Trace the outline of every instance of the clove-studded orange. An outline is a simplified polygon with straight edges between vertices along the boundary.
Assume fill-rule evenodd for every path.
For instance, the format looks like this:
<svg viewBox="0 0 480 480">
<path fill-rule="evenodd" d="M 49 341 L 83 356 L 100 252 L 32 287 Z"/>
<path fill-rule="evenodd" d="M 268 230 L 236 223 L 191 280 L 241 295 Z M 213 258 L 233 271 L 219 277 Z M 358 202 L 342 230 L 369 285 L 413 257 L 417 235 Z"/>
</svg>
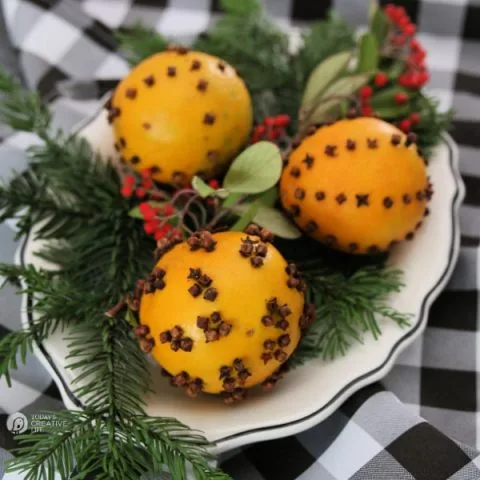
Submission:
<svg viewBox="0 0 480 480">
<path fill-rule="evenodd" d="M 164 254 L 158 262 L 140 302 L 139 317 L 141 328 L 148 328 L 152 356 L 172 377 L 172 384 L 184 387 L 192 397 L 200 391 L 217 394 L 222 393 L 228 404 L 243 397 L 246 390 L 261 383 L 268 388 L 277 380 L 284 364 L 298 345 L 302 329 L 308 322 L 308 311 L 305 307 L 304 296 L 305 285 L 294 265 L 289 265 L 269 241 L 270 234 L 253 225 L 253 233 L 226 232 L 214 234 L 203 232 L 183 243 L 178 244 Z"/>
<path fill-rule="evenodd" d="M 394 126 L 378 119 L 365 117 L 340 121 L 311 131 L 291 153 L 282 174 L 280 186 L 281 201 L 286 211 L 307 234 L 329 246 L 355 254 L 375 253 L 385 251 L 401 240 L 413 238 L 415 230 L 419 228 L 426 209 L 426 205 L 433 192 L 427 176 L 426 163 L 420 154 L 413 134 L 406 135 Z"/>
<path fill-rule="evenodd" d="M 204 53 L 178 48 L 159 53 L 148 58 L 138 65 L 120 82 L 111 99 L 108 118 L 113 125 L 116 141 L 115 146 L 122 160 L 137 170 L 151 169 L 154 179 L 165 183 L 183 184 L 196 175 L 209 178 L 221 172 L 247 140 L 252 124 L 252 107 L 250 95 L 243 81 L 232 66 L 218 58 Z"/>
</svg>

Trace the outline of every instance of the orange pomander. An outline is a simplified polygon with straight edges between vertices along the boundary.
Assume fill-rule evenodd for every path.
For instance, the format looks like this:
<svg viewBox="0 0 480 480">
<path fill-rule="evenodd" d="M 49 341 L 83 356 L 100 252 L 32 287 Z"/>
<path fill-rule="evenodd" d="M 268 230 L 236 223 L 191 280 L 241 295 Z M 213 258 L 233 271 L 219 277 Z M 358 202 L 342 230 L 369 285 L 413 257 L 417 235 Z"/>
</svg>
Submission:
<svg viewBox="0 0 480 480">
<path fill-rule="evenodd" d="M 145 336 L 142 340 L 155 359 L 172 378 L 173 385 L 184 387 L 190 396 L 194 396 L 201 391 L 216 394 L 222 393 L 227 403 L 242 399 L 247 389 L 262 383 L 269 390 L 282 373 L 282 367 L 298 345 L 302 329 L 307 325 L 308 314 L 304 312 L 304 283 L 293 265 L 289 265 L 269 241 L 270 234 L 253 226 L 257 235 L 228 232 L 213 234 L 202 232 L 175 246 L 162 256 L 145 285 L 139 308 L 140 332 Z"/>
<path fill-rule="evenodd" d="M 305 138 L 291 154 L 282 175 L 280 186 L 280 193 L 283 206 L 299 227 L 312 237 L 332 247 L 355 254 L 374 253 L 385 251 L 399 241 L 413 238 L 415 230 L 420 227 L 422 217 L 426 211 L 426 205 L 432 194 L 431 185 L 428 179 L 424 160 L 419 154 L 413 134 L 406 135 L 394 126 L 378 119 L 365 117 L 349 120 L 342 120 L 328 126 L 321 127 Z"/>
<path fill-rule="evenodd" d="M 220 59 L 207 54 L 179 48 L 170 50 L 151 56 L 133 69 L 120 83 L 114 93 L 109 106 L 109 120 L 113 125 L 116 141 L 115 146 L 122 160 L 138 171 L 150 169 L 155 179 L 161 182 L 175 184 L 185 184 L 196 174 L 209 179 L 224 170 L 228 163 L 247 141 L 253 118 L 251 99 L 246 86 L 233 67 Z"/>
</svg>

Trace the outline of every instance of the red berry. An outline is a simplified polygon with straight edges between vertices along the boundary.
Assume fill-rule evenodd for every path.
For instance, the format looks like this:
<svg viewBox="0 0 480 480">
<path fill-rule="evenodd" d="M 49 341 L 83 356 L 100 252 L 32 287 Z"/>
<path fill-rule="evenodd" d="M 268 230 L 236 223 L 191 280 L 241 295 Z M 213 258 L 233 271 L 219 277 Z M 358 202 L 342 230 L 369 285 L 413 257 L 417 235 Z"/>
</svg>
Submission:
<svg viewBox="0 0 480 480">
<path fill-rule="evenodd" d="M 408 133 L 409 132 L 411 128 L 411 124 L 410 120 L 406 119 L 403 119 L 398 125 L 399 129 L 403 131 L 404 133 Z"/>
<path fill-rule="evenodd" d="M 158 219 L 153 219 L 155 220 L 145 222 L 144 225 L 144 230 L 148 235 L 152 235 L 155 231 L 158 225 Z"/>
<path fill-rule="evenodd" d="M 410 20 L 408 16 L 406 15 L 402 16 L 397 20 L 397 22 L 398 26 L 403 30 L 410 25 Z"/>
<path fill-rule="evenodd" d="M 417 51 L 421 49 L 421 45 L 419 41 L 416 39 L 412 39 L 409 45 L 412 51 Z"/>
<path fill-rule="evenodd" d="M 209 186 L 214 189 L 218 189 L 220 185 L 219 181 L 215 179 L 211 179 L 208 183 Z"/>
<path fill-rule="evenodd" d="M 406 103 L 408 101 L 408 97 L 406 93 L 402 92 L 400 92 L 395 95 L 395 101 L 397 105 L 401 105 Z"/>
<path fill-rule="evenodd" d="M 420 114 L 417 112 L 413 112 L 409 117 L 410 123 L 413 125 L 415 125 L 419 123 L 421 119 Z"/>
<path fill-rule="evenodd" d="M 144 188 L 140 187 L 135 190 L 135 195 L 139 198 L 144 198 L 146 194 L 146 190 Z"/>
<path fill-rule="evenodd" d="M 132 196 L 133 191 L 132 187 L 128 186 L 123 186 L 121 190 L 121 194 L 124 198 L 128 198 Z"/>
<path fill-rule="evenodd" d="M 279 138 L 283 133 L 283 129 L 279 128 L 273 128 L 269 130 L 267 134 L 267 138 L 270 140 L 275 140 Z"/>
<path fill-rule="evenodd" d="M 414 24 L 410 23 L 404 26 L 403 31 L 405 34 L 405 35 L 410 36 L 414 35 L 416 31 L 416 27 Z"/>
<path fill-rule="evenodd" d="M 406 87 L 410 87 L 411 85 L 411 75 L 408 73 L 406 73 L 399 76 L 398 83 L 402 86 Z"/>
<path fill-rule="evenodd" d="M 427 71 L 423 71 L 418 74 L 418 85 L 419 87 L 425 85 L 430 79 L 430 75 Z"/>
<path fill-rule="evenodd" d="M 154 235 L 155 240 L 159 240 L 169 233 L 173 228 L 170 224 L 166 223 L 161 226 L 161 227 L 156 229 Z"/>
<path fill-rule="evenodd" d="M 263 135 L 265 133 L 266 129 L 265 125 L 257 125 L 254 129 L 254 133 L 259 135 Z"/>
<path fill-rule="evenodd" d="M 149 178 L 151 175 L 151 170 L 147 168 L 148 169 L 143 169 L 141 172 L 141 176 L 144 178 Z"/>
<path fill-rule="evenodd" d="M 364 86 L 360 88 L 359 92 L 360 98 L 365 99 L 367 99 L 371 97 L 373 93 L 373 90 L 371 86 Z"/>
<path fill-rule="evenodd" d="M 153 182 L 152 178 L 148 177 L 144 178 L 143 177 L 142 183 L 142 187 L 148 190 L 152 188 L 153 188 Z"/>
<path fill-rule="evenodd" d="M 374 78 L 374 82 L 376 86 L 381 87 L 385 86 L 388 82 L 388 78 L 386 74 L 382 72 L 380 72 L 376 74 Z"/>
<path fill-rule="evenodd" d="M 163 215 L 167 216 L 171 216 L 174 212 L 175 211 L 174 207 L 170 204 L 166 204 L 163 208 Z"/>
<path fill-rule="evenodd" d="M 416 72 L 411 74 L 411 78 L 410 85 L 411 88 L 419 88 L 421 85 L 420 79 L 420 75 Z"/>
<path fill-rule="evenodd" d="M 285 127 L 289 125 L 290 121 L 290 116 L 286 114 L 280 114 L 275 117 L 275 126 L 280 127 Z"/>
<path fill-rule="evenodd" d="M 156 212 L 154 208 L 148 203 L 147 202 L 143 202 L 139 205 L 139 209 L 142 214 L 144 219 L 147 220 L 151 220 L 155 218 Z"/>
<path fill-rule="evenodd" d="M 361 112 L 363 115 L 368 117 L 369 116 L 373 115 L 374 112 L 372 107 L 370 105 L 366 104 L 365 104 L 361 106 Z"/>
<path fill-rule="evenodd" d="M 135 177 L 132 175 L 126 175 L 123 180 L 123 184 L 126 186 L 133 186 L 135 183 Z"/>
<path fill-rule="evenodd" d="M 264 123 L 267 126 L 273 126 L 275 123 L 275 118 L 271 116 L 269 116 L 265 118 Z"/>
<path fill-rule="evenodd" d="M 384 8 L 384 13 L 390 18 L 393 16 L 391 15 L 395 15 L 396 8 L 395 5 L 391 4 L 387 4 Z"/>
<path fill-rule="evenodd" d="M 183 238 L 183 234 L 182 233 L 178 228 L 174 228 L 173 230 L 172 228 L 171 234 L 172 238 L 182 239 Z"/>
</svg>

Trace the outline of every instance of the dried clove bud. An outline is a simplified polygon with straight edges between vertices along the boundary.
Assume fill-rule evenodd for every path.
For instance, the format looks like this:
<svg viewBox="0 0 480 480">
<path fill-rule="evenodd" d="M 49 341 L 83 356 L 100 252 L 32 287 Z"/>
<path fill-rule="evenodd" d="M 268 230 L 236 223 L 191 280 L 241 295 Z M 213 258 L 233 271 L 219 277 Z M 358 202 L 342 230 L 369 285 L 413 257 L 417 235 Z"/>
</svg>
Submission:
<svg viewBox="0 0 480 480">
<path fill-rule="evenodd" d="M 202 291 L 202 287 L 199 284 L 195 283 L 195 284 L 191 286 L 188 290 L 188 291 L 194 298 L 199 296 L 200 295 Z"/>
<path fill-rule="evenodd" d="M 172 338 L 171 333 L 167 330 L 162 332 L 161 332 L 159 336 L 160 341 L 162 344 L 171 342 Z"/>
<path fill-rule="evenodd" d="M 140 341 L 140 347 L 142 351 L 146 353 L 150 353 L 153 348 L 155 344 L 154 340 L 153 339 L 149 339 L 143 338 Z"/>
<path fill-rule="evenodd" d="M 281 317 L 285 317 L 291 314 L 292 312 L 288 305 L 287 304 L 281 305 L 278 310 L 278 312 Z"/>
<path fill-rule="evenodd" d="M 265 257 L 266 257 L 268 249 L 266 245 L 264 244 L 258 244 L 256 248 L 256 255 L 264 258 Z"/>
<path fill-rule="evenodd" d="M 260 232 L 260 236 L 262 241 L 268 243 L 273 241 L 274 237 L 273 233 L 266 229 L 267 228 L 262 228 Z"/>
<path fill-rule="evenodd" d="M 235 388 L 235 384 L 236 382 L 234 378 L 232 377 L 227 377 L 224 381 L 223 383 L 223 387 L 226 392 L 233 392 Z"/>
<path fill-rule="evenodd" d="M 243 361 L 239 358 L 235 358 L 233 362 L 233 368 L 234 366 L 235 370 L 240 371 L 244 370 L 245 368 L 243 364 Z"/>
<path fill-rule="evenodd" d="M 164 278 L 166 274 L 166 272 L 164 269 L 160 268 L 155 268 L 153 272 L 153 276 L 160 279 Z"/>
<path fill-rule="evenodd" d="M 246 368 L 238 373 L 238 377 L 240 381 L 242 384 L 245 383 L 245 382 L 251 374 Z"/>
<path fill-rule="evenodd" d="M 287 330 L 289 326 L 289 322 L 285 319 L 281 319 L 283 320 L 279 320 L 275 325 L 277 329 L 278 328 L 282 330 Z"/>
<path fill-rule="evenodd" d="M 251 257 L 250 261 L 253 267 L 258 268 L 264 265 L 262 264 L 264 263 L 262 257 L 258 256 L 254 256 L 256 257 Z"/>
<path fill-rule="evenodd" d="M 204 299 L 209 301 L 213 301 L 217 298 L 218 294 L 218 292 L 216 288 L 210 287 L 205 292 L 203 296 Z"/>
<path fill-rule="evenodd" d="M 220 336 L 218 330 L 214 329 L 209 329 L 205 331 L 206 343 L 207 341 L 207 343 L 219 340 Z"/>
<path fill-rule="evenodd" d="M 259 226 L 255 224 L 249 224 L 247 228 L 245 229 L 245 233 L 249 235 L 260 236 L 260 232 L 261 230 Z"/>
<path fill-rule="evenodd" d="M 246 258 L 250 257 L 253 251 L 253 245 L 250 243 L 243 243 L 241 246 L 239 251 L 242 256 Z"/>
<path fill-rule="evenodd" d="M 235 401 L 243 401 L 246 395 L 246 391 L 244 389 L 240 388 L 236 388 L 234 391 L 232 396 Z"/>
<path fill-rule="evenodd" d="M 217 323 L 221 321 L 221 316 L 220 312 L 216 311 L 211 314 L 210 319 L 211 319 L 213 323 Z"/>
<path fill-rule="evenodd" d="M 184 332 L 182 328 L 180 326 L 176 325 L 170 331 L 170 333 L 173 339 L 179 339 L 183 336 Z"/>
<path fill-rule="evenodd" d="M 292 263 L 289 263 L 285 269 L 285 270 L 288 275 L 297 275 L 298 271 L 298 269 L 296 265 Z"/>
<path fill-rule="evenodd" d="M 180 341 L 180 347 L 183 351 L 188 352 L 189 352 L 192 350 L 193 346 L 193 340 L 190 338 L 182 338 Z"/>
<path fill-rule="evenodd" d="M 272 326 L 275 324 L 274 319 L 270 316 L 268 315 L 264 315 L 261 320 L 263 325 L 267 327 Z"/>
<path fill-rule="evenodd" d="M 299 285 L 300 281 L 299 279 L 294 277 L 290 277 L 287 282 L 287 286 L 290 288 L 295 288 Z"/>
<path fill-rule="evenodd" d="M 137 325 L 134 329 L 134 336 L 138 338 L 140 338 L 144 337 L 150 333 L 150 329 L 149 326 L 140 324 L 141 325 Z"/>
<path fill-rule="evenodd" d="M 275 359 L 280 362 L 282 363 L 287 360 L 288 356 L 286 352 L 280 349 L 277 349 L 274 354 Z"/>
<path fill-rule="evenodd" d="M 262 353 L 260 358 L 263 360 L 264 364 L 267 364 L 273 357 L 273 355 L 271 353 L 265 352 L 263 353 Z"/>
<path fill-rule="evenodd" d="M 219 379 L 225 378 L 229 376 L 230 376 L 231 372 L 232 372 L 232 368 L 228 366 L 222 366 L 220 369 L 220 374 Z"/>
<path fill-rule="evenodd" d="M 271 313 L 275 313 L 278 309 L 278 302 L 276 297 L 271 297 L 267 302 L 267 310 Z"/>
<path fill-rule="evenodd" d="M 204 287 L 208 287 L 211 285 L 212 281 L 212 280 L 208 275 L 204 274 L 198 280 L 200 285 Z"/>
<path fill-rule="evenodd" d="M 164 289 L 166 285 L 164 280 L 162 278 L 158 278 L 154 280 L 153 286 L 154 288 L 160 290 Z"/>
<path fill-rule="evenodd" d="M 271 339 L 266 339 L 268 340 L 265 340 L 263 345 L 266 350 L 273 350 L 275 347 L 275 341 Z"/>
<path fill-rule="evenodd" d="M 170 344 L 171 349 L 172 351 L 177 352 L 180 348 L 180 341 L 178 340 L 172 340 Z"/>
<path fill-rule="evenodd" d="M 200 268 L 189 268 L 190 272 L 187 278 L 190 279 L 199 280 L 202 274 L 202 272 Z"/>
<path fill-rule="evenodd" d="M 173 383 L 176 385 L 181 387 L 186 385 L 190 377 L 189 376 L 187 372 L 183 371 L 173 377 Z"/>
<path fill-rule="evenodd" d="M 208 328 L 209 321 L 208 317 L 203 316 L 199 316 L 197 317 L 197 321 L 196 323 L 198 328 L 205 330 Z"/>
<path fill-rule="evenodd" d="M 232 329 L 232 325 L 228 323 L 224 322 L 223 322 L 219 325 L 218 329 L 220 336 L 223 337 L 228 336 L 230 332 Z"/>
<path fill-rule="evenodd" d="M 289 345 L 291 341 L 290 335 L 288 334 L 284 334 L 280 336 L 277 341 L 279 346 L 281 347 L 285 347 Z"/>
</svg>

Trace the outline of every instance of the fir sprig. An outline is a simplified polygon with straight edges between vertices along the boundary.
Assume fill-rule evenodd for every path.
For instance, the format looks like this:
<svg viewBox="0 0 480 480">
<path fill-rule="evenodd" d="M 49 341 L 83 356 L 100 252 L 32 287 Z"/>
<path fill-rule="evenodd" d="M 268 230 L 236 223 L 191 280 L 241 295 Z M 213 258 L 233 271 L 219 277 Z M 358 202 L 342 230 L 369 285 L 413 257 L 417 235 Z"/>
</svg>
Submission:
<svg viewBox="0 0 480 480">
<path fill-rule="evenodd" d="M 292 359 L 292 365 L 302 364 L 309 359 L 321 357 L 325 360 L 332 360 L 340 355 L 345 355 L 352 344 L 358 342 L 362 343 L 365 334 L 370 333 L 376 340 L 381 333 L 380 319 L 388 319 L 393 321 L 403 328 L 409 325 L 409 315 L 401 313 L 388 306 L 388 297 L 403 287 L 401 270 L 371 266 L 361 268 L 349 276 L 326 267 L 317 267 L 304 273 L 309 286 L 309 295 L 316 307 L 316 319 L 314 323 L 309 329 Z"/>
</svg>

